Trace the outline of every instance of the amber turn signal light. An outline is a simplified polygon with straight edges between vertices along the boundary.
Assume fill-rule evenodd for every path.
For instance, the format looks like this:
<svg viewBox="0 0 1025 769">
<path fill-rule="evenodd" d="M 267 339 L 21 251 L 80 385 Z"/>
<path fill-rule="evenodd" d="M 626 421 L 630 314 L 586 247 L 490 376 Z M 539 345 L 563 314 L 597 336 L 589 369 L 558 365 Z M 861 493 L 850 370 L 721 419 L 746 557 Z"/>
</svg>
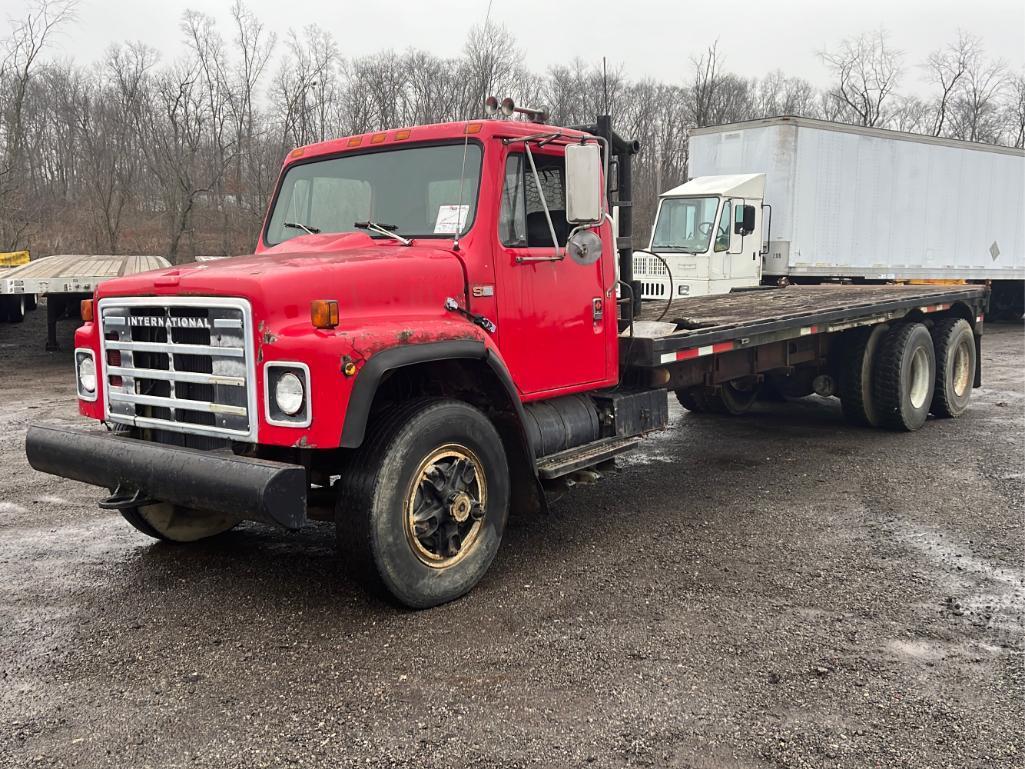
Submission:
<svg viewBox="0 0 1025 769">
<path fill-rule="evenodd" d="M 83 322 L 90 322 L 94 320 L 94 305 L 92 299 L 81 300 L 80 307 L 80 317 Z"/>
<path fill-rule="evenodd" d="M 336 327 L 339 322 L 339 313 L 338 302 L 334 300 L 314 300 L 311 304 L 311 319 L 313 327 L 324 329 L 330 329 Z"/>
</svg>

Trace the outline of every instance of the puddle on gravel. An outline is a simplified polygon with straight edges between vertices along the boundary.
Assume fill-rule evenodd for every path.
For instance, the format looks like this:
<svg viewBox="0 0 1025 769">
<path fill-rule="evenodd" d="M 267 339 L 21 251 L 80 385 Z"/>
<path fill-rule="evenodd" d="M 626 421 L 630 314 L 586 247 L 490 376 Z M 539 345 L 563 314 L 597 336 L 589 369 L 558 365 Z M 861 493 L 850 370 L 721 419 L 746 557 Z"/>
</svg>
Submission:
<svg viewBox="0 0 1025 769">
<path fill-rule="evenodd" d="M 899 543 L 917 554 L 932 567 L 931 575 L 937 584 L 935 604 L 931 607 L 952 619 L 960 620 L 995 633 L 1019 649 L 1025 641 L 1025 570 L 1004 564 L 994 563 L 973 554 L 967 544 L 958 541 L 947 532 L 914 525 L 905 521 L 894 521 L 887 525 Z"/>
</svg>

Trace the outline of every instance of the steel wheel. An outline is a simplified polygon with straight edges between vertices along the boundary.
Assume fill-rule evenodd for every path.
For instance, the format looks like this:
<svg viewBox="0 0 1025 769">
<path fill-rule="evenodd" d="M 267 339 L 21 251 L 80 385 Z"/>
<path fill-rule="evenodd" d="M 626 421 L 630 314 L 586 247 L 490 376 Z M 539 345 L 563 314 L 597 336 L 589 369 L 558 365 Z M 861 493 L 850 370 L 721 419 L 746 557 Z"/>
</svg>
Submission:
<svg viewBox="0 0 1025 769">
<path fill-rule="evenodd" d="M 933 371 L 925 348 L 920 347 L 913 352 L 911 363 L 911 379 L 909 391 L 909 399 L 913 408 L 919 409 L 925 404 L 927 397 L 932 397 L 931 387 L 933 376 Z"/>
<path fill-rule="evenodd" d="M 969 337 L 963 337 L 956 348 L 952 376 L 952 385 L 954 393 L 959 397 L 964 396 L 970 387 L 974 373 L 974 367 L 973 363 L 974 353 L 973 339 Z"/>
<path fill-rule="evenodd" d="M 456 564 L 473 549 L 483 525 L 487 502 L 487 481 L 480 459 L 467 447 L 456 444 L 448 444 L 439 448 L 424 459 L 414 473 L 406 501 L 407 538 L 416 556 L 426 565 L 436 568 L 447 568 Z"/>
</svg>

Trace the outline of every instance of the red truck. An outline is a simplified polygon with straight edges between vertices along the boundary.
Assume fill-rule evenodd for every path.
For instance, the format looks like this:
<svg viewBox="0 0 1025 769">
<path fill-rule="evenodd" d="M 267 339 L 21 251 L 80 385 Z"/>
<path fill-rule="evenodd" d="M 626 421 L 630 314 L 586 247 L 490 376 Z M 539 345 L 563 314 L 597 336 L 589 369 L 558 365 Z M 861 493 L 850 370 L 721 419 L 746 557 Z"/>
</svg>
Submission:
<svg viewBox="0 0 1025 769">
<path fill-rule="evenodd" d="M 948 418 L 962 413 L 981 375 L 979 347 L 988 290 L 972 286 L 786 288 L 640 305 L 631 275 L 630 165 L 640 146 L 615 134 L 606 115 L 587 127 L 555 128 L 533 115 L 527 120 L 492 119 L 420 126 L 344 138 L 295 149 L 284 163 L 254 255 L 154 271 L 104 282 L 82 309 L 84 323 L 74 337 L 79 410 L 108 429 L 89 431 L 32 425 L 25 444 L 34 468 L 109 489 L 102 503 L 148 536 L 178 542 L 196 541 L 253 519 L 296 531 L 309 520 L 334 520 L 343 557 L 409 607 L 431 607 L 463 595 L 479 581 L 496 555 L 510 511 L 545 508 L 547 494 L 612 465 L 611 460 L 667 424 L 669 391 L 689 410 L 740 414 L 767 390 L 778 396 L 839 395 L 846 415 L 858 424 L 914 431 L 932 414 Z M 753 208 L 720 203 L 704 227 L 728 232 L 734 244 L 757 255 L 762 246 L 751 238 Z"/>
</svg>

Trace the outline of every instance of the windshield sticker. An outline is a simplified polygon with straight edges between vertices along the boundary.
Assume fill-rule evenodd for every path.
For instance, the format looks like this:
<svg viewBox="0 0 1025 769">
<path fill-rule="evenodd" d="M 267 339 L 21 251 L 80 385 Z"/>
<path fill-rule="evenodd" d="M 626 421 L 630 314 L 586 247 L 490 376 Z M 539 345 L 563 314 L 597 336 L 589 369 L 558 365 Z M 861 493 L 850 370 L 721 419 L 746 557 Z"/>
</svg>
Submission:
<svg viewBox="0 0 1025 769">
<path fill-rule="evenodd" d="M 434 234 L 453 234 L 461 230 L 465 224 L 469 209 L 469 205 L 466 204 L 462 205 L 440 205 L 434 230 Z"/>
</svg>

